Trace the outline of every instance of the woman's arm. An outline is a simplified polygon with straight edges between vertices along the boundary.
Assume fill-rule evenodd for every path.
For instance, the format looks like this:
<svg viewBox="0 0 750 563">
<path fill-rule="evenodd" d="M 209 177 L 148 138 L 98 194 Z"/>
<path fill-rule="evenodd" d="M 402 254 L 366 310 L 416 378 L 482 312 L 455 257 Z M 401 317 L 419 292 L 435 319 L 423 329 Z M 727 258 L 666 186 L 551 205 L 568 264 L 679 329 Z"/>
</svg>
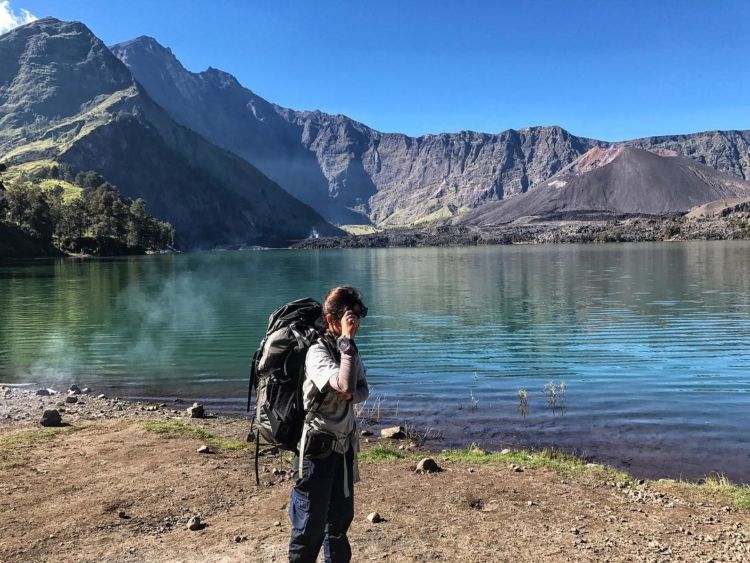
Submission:
<svg viewBox="0 0 750 563">
<path fill-rule="evenodd" d="M 349 353 L 342 353 L 341 358 L 340 367 L 337 373 L 332 374 L 328 382 L 331 388 L 335 391 L 347 394 L 354 394 L 357 389 L 357 358 L 355 354 Z"/>
</svg>

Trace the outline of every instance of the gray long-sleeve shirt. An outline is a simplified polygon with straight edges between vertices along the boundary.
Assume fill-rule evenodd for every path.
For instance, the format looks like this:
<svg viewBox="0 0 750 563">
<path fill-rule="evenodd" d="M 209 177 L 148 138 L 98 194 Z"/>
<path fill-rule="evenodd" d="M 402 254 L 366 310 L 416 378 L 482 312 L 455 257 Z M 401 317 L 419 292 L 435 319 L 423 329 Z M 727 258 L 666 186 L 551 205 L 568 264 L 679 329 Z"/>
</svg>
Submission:
<svg viewBox="0 0 750 563">
<path fill-rule="evenodd" d="M 327 428 L 320 428 L 338 435 L 351 432 L 354 426 L 354 415 L 347 401 L 330 391 L 334 390 L 353 394 L 351 403 L 356 404 L 364 401 L 370 396 L 366 378 L 366 370 L 358 353 L 350 354 L 341 354 L 340 362 L 332 355 L 323 343 L 317 342 L 311 346 L 307 353 L 305 364 L 305 380 L 303 384 L 303 397 L 305 409 L 309 409 L 318 392 L 328 393 L 321 404 L 316 410 Z M 351 417 L 351 424 L 344 424 L 348 412 Z"/>
</svg>

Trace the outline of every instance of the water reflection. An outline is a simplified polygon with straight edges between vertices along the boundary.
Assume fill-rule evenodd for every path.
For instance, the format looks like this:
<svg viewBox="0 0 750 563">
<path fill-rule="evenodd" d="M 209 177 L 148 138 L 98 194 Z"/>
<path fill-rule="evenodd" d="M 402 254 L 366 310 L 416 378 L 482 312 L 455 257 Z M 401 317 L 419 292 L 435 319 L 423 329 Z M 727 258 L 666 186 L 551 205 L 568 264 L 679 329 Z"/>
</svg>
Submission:
<svg viewBox="0 0 750 563">
<path fill-rule="evenodd" d="M 225 409 L 241 408 L 250 356 L 263 334 L 269 313 L 286 301 L 302 296 L 320 297 L 332 286 L 346 282 L 362 288 L 370 311 L 359 338 L 369 371 L 368 378 L 382 396 L 382 410 L 440 429 L 448 446 L 483 440 L 488 447 L 508 443 L 553 443 L 617 460 L 622 448 L 635 466 L 655 468 L 659 459 L 669 458 L 682 474 L 705 471 L 716 458 L 737 473 L 750 474 L 750 445 L 743 429 L 750 400 L 750 245 L 744 242 L 663 244 L 311 251 L 230 252 L 104 260 L 58 260 L 0 265 L 0 378 L 13 381 L 68 382 L 73 378 L 132 397 L 206 397 Z"/>
</svg>

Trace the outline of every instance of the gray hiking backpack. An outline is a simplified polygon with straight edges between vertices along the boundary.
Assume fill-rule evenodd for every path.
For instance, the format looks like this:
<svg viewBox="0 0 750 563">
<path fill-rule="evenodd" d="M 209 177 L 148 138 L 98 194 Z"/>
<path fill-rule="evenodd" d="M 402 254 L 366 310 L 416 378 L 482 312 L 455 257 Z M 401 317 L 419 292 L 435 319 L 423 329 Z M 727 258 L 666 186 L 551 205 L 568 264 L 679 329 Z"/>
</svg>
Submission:
<svg viewBox="0 0 750 563">
<path fill-rule="evenodd" d="M 321 339 L 330 349 L 331 345 L 324 336 L 325 330 L 321 304 L 309 297 L 288 303 L 271 314 L 265 336 L 253 357 L 249 384 L 247 410 L 250 411 L 253 388 L 256 394 L 256 408 L 251 428 L 255 433 L 255 463 L 256 483 L 259 483 L 258 461 L 260 440 L 275 447 L 296 452 L 306 415 L 303 402 L 302 389 L 305 374 L 304 369 L 306 353 L 312 344 Z M 319 405 L 325 395 L 320 392 L 313 403 Z"/>
</svg>

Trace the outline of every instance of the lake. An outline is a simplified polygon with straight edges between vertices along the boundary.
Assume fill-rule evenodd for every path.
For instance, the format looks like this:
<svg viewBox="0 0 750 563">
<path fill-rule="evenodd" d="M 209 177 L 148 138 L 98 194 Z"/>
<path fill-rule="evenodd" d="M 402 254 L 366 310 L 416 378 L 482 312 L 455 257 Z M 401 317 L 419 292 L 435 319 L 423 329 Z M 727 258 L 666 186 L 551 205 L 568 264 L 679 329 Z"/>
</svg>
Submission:
<svg viewBox="0 0 750 563">
<path fill-rule="evenodd" d="M 738 481 L 750 482 L 750 242 L 725 242 L 301 251 L 286 250 L 206 253 L 99 260 L 64 259 L 0 264 L 0 382 L 66 386 L 74 381 L 110 395 L 131 398 L 205 400 L 213 410 L 244 412 L 250 358 L 264 333 L 268 315 L 281 304 L 306 295 L 320 299 L 331 286 L 347 283 L 361 288 L 370 312 L 358 337 L 373 395 L 364 409 L 383 422 L 404 422 L 440 438 L 428 444 L 436 448 L 464 446 L 474 442 L 489 450 L 512 445 L 562 447 L 644 476 L 696 478 L 717 470 Z"/>
</svg>

